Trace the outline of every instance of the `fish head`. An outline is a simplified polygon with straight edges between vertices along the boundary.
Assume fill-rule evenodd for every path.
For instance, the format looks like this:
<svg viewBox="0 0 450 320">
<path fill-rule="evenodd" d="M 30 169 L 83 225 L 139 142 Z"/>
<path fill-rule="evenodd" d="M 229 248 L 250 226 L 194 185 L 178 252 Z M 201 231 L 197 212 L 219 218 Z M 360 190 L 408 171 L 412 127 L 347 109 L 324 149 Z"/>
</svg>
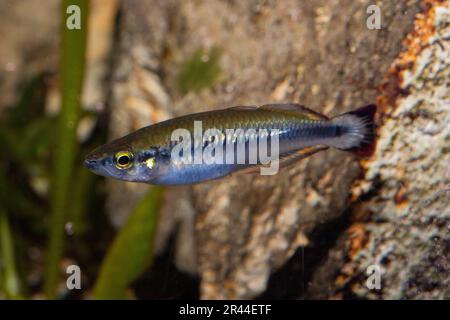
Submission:
<svg viewBox="0 0 450 320">
<path fill-rule="evenodd" d="M 118 144 L 113 142 L 99 147 L 87 155 L 84 161 L 84 166 L 91 171 L 99 175 L 126 181 L 141 182 L 150 183 L 157 178 L 159 170 L 159 161 L 160 155 L 157 148 L 150 148 L 145 150 L 141 149 L 136 149 L 127 144 Z"/>
</svg>

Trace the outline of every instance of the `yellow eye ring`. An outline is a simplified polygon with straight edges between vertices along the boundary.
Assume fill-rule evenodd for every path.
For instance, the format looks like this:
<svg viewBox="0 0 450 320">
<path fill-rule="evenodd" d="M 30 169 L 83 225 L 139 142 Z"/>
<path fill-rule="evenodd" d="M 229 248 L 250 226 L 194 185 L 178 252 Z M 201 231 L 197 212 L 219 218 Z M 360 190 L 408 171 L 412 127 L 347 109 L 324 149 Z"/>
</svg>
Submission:
<svg viewBox="0 0 450 320">
<path fill-rule="evenodd" d="M 132 164 L 133 157 L 133 153 L 132 153 L 128 151 L 120 151 L 116 153 L 114 159 L 115 164 L 118 169 L 125 169 L 129 168 Z"/>
</svg>

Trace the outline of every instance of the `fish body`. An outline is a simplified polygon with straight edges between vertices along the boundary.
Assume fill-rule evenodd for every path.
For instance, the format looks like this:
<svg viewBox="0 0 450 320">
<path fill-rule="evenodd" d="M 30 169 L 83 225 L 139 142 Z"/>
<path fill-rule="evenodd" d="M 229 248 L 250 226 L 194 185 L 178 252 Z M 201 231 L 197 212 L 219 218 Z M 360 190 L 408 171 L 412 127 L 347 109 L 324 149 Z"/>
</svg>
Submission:
<svg viewBox="0 0 450 320">
<path fill-rule="evenodd" d="M 148 126 L 96 149 L 86 157 L 85 167 L 98 174 L 123 180 L 165 185 L 191 184 L 223 177 L 236 171 L 256 169 L 271 161 L 277 161 L 281 166 L 293 162 L 329 147 L 360 153 L 366 152 L 373 145 L 373 118 L 376 111 L 376 105 L 369 105 L 330 119 L 323 115 L 296 104 L 279 104 L 256 107 L 236 107 L 187 115 Z M 175 134 L 181 130 L 188 135 L 181 139 Z M 180 141 L 189 142 L 180 149 Z"/>
</svg>

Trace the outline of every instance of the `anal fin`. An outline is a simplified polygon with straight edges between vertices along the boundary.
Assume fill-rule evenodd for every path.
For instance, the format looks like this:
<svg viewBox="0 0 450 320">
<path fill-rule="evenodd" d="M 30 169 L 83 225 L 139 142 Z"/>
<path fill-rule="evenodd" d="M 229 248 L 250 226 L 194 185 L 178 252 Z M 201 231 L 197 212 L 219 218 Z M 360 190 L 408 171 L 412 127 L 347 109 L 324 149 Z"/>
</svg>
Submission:
<svg viewBox="0 0 450 320">
<path fill-rule="evenodd" d="M 313 146 L 304 148 L 292 153 L 280 157 L 279 164 L 279 168 L 285 168 L 295 163 L 316 153 L 325 150 L 329 148 L 328 146 L 320 145 L 316 145 L 318 146 Z"/>
<path fill-rule="evenodd" d="M 295 163 L 316 153 L 325 150 L 330 147 L 322 145 L 318 145 L 304 148 L 288 154 L 280 156 L 279 160 L 273 160 L 275 161 L 279 161 L 279 168 L 285 168 Z M 243 169 L 239 170 L 240 173 L 251 174 L 255 174 L 260 172 L 260 168 L 265 165 L 256 164 Z"/>
</svg>

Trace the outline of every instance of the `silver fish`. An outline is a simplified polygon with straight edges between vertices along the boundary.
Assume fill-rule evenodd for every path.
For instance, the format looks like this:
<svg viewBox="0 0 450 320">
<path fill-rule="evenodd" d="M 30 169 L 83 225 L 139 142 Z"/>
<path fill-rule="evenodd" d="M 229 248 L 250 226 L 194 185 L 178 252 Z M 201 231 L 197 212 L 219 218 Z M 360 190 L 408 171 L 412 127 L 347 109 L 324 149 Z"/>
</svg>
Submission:
<svg viewBox="0 0 450 320">
<path fill-rule="evenodd" d="M 223 177 L 237 171 L 257 171 L 276 161 L 281 168 L 322 150 L 332 147 L 362 155 L 370 154 L 374 143 L 374 116 L 377 108 L 373 104 L 330 118 L 298 104 L 272 104 L 259 107 L 236 107 L 187 115 L 151 125 L 97 148 L 87 156 L 84 163 L 87 168 L 97 174 L 122 180 L 162 185 L 176 185 L 191 184 Z M 172 138 L 177 129 L 183 129 L 190 136 L 182 141 L 192 143 L 186 148 L 180 149 L 180 140 Z M 206 152 L 211 153 L 216 162 L 195 161 L 200 153 L 201 161 Z M 196 124 L 201 124 L 202 132 L 212 131 L 214 133 L 197 137 Z M 260 154 L 263 149 L 271 151 L 269 156 Z M 243 156 L 239 158 L 239 150 L 245 150 Z M 266 148 L 262 147 L 261 141 L 266 141 Z M 230 132 L 240 132 L 239 136 Z M 217 152 L 222 148 L 223 152 Z"/>
</svg>

